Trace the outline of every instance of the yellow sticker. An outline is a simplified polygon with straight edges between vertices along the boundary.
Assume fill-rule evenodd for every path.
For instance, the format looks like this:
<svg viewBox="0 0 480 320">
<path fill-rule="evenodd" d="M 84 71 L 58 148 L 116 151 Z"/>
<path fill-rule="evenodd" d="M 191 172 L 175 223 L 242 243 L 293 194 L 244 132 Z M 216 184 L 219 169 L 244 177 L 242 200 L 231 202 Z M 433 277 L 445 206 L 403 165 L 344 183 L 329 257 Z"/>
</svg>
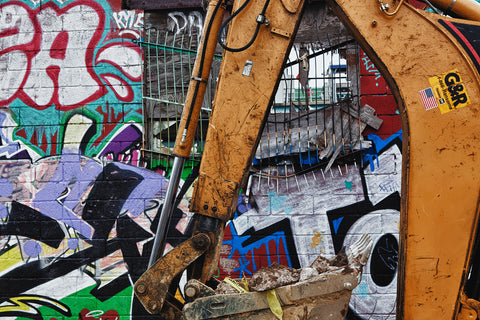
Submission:
<svg viewBox="0 0 480 320">
<path fill-rule="evenodd" d="M 429 81 L 432 88 L 440 110 L 442 114 L 452 111 L 465 106 L 471 103 L 466 91 L 465 86 L 460 76 L 458 69 L 453 70 L 440 75 L 429 78 Z"/>
</svg>

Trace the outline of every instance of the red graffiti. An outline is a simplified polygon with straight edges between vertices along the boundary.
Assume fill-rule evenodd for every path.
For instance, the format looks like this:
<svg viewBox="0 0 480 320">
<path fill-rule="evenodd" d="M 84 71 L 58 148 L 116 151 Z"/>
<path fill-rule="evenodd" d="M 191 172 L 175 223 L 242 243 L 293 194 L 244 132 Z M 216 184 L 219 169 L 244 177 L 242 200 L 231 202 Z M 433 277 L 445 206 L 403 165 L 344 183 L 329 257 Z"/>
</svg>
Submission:
<svg viewBox="0 0 480 320">
<path fill-rule="evenodd" d="M 119 318 L 119 313 L 115 310 L 109 310 L 105 312 L 101 311 L 102 310 L 89 311 L 89 310 L 85 308 L 86 309 L 82 309 L 79 315 L 79 320 L 118 320 Z"/>
<path fill-rule="evenodd" d="M 247 274 L 252 274 L 261 268 L 269 265 L 273 262 L 288 266 L 290 264 L 288 258 L 289 253 L 285 250 L 286 246 L 283 239 L 279 237 L 265 237 L 249 248 L 247 252 L 242 254 L 235 249 L 225 243 L 232 242 L 243 243 L 246 239 L 240 239 L 238 235 L 232 235 L 232 225 L 230 224 L 225 227 L 224 243 L 220 255 L 219 270 L 220 268 L 220 277 L 229 276 L 227 277 L 237 278 L 242 277 L 243 271 Z M 237 236 L 237 239 L 232 239 Z"/>
<path fill-rule="evenodd" d="M 56 110 L 66 111 L 83 106 L 98 99 L 107 93 L 107 86 L 111 88 L 119 100 L 129 102 L 133 101 L 133 91 L 125 80 L 112 72 L 97 74 L 94 69 L 99 63 L 121 72 L 124 77 L 134 81 L 140 81 L 140 68 L 134 63 L 142 61 L 140 49 L 134 44 L 108 40 L 110 42 L 102 47 L 102 41 L 106 41 L 110 26 L 106 21 L 106 10 L 98 3 L 90 0 L 80 0 L 62 7 L 53 2 L 45 2 L 40 7 L 32 9 L 22 2 L 12 1 L 0 4 L 0 71 L 4 74 L 2 83 L 0 83 L 0 106 L 9 106 L 17 97 L 26 104 L 38 110 L 43 110 L 55 105 Z M 124 61 L 129 61 L 127 66 Z"/>
</svg>

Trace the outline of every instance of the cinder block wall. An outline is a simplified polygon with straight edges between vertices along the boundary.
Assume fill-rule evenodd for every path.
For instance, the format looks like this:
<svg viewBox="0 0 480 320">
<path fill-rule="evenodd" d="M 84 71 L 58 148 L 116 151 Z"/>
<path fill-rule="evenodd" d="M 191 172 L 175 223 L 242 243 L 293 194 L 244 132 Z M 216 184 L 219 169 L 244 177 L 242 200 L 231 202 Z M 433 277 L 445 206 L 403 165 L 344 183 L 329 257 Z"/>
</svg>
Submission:
<svg viewBox="0 0 480 320">
<path fill-rule="evenodd" d="M 133 297 L 131 285 L 144 270 L 152 237 L 151 225 L 163 197 L 167 181 L 162 175 L 147 169 L 140 155 L 143 128 L 142 97 L 142 52 L 134 40 L 142 40 L 143 12 L 120 10 L 120 1 L 77 0 L 73 1 L 3 1 L 0 5 L 0 167 L 0 318 L 59 319 L 149 319 Z M 399 123 L 395 105 L 384 82 L 372 70 L 363 54 L 360 59 L 361 67 L 362 104 L 370 104 L 384 121 L 380 130 L 367 132 L 373 144 L 364 157 L 341 163 L 328 172 L 320 168 L 280 182 L 252 179 L 252 192 L 248 200 L 242 195 L 235 220 L 227 226 L 218 272 L 219 277 L 253 273 L 261 267 L 276 262 L 295 267 L 308 266 L 318 254 L 334 256 L 342 246 L 350 244 L 362 233 L 370 233 L 376 244 L 376 251 L 352 300 L 350 319 L 386 318 L 392 310 L 395 299 L 396 261 L 401 160 Z M 179 215 L 170 233 L 181 238 L 189 217 Z M 186 202 L 180 208 L 187 212 Z M 184 30 L 177 25 L 177 32 Z"/>
<path fill-rule="evenodd" d="M 156 212 L 166 181 L 162 176 L 144 168 L 140 153 L 142 138 L 142 50 L 132 41 L 141 39 L 143 32 L 143 12 L 120 10 L 120 0 L 106 1 L 83 0 L 69 1 L 0 1 L 0 295 L 0 319 L 129 319 L 132 312 L 131 282 L 142 270 L 143 243 L 151 237 L 149 212 Z"/>
</svg>

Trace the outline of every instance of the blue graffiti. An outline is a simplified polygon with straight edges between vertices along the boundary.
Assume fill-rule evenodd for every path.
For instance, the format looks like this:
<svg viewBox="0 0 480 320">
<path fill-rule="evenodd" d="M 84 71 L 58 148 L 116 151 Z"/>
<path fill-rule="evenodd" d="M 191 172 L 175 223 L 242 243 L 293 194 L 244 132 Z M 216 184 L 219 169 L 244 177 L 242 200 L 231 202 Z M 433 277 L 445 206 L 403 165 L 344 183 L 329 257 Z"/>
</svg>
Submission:
<svg viewBox="0 0 480 320">
<path fill-rule="evenodd" d="M 362 278 L 362 280 L 360 284 L 354 289 L 354 294 L 358 296 L 363 299 L 366 298 L 371 295 L 369 292 L 369 290 L 367 282 Z M 372 297 L 374 298 L 373 295 Z"/>
<path fill-rule="evenodd" d="M 377 163 L 377 167 L 379 167 L 379 162 L 378 157 L 380 153 L 396 139 L 398 138 L 403 142 L 402 135 L 402 130 L 400 130 L 383 141 L 378 135 L 373 134 L 369 134 L 367 137 L 368 140 L 372 141 L 373 147 L 366 149 L 363 158 L 363 163 L 370 163 L 370 168 L 372 172 L 375 170 L 375 159 Z"/>
<path fill-rule="evenodd" d="M 351 193 L 352 191 L 353 181 L 350 181 L 344 180 L 345 186 Z"/>
<path fill-rule="evenodd" d="M 287 196 L 277 196 L 276 192 L 270 191 L 268 194 L 270 201 L 270 206 L 267 207 L 267 211 L 272 212 L 276 212 L 280 211 L 283 206 L 283 209 L 286 214 L 291 214 L 292 210 L 291 206 L 287 205 L 284 206 L 285 201 L 287 200 Z"/>
<path fill-rule="evenodd" d="M 341 217 L 332 221 L 334 229 L 335 234 L 337 234 L 338 230 L 339 227 L 341 223 L 344 218 L 345 217 Z"/>
<path fill-rule="evenodd" d="M 274 241 L 276 245 L 277 258 L 275 262 L 281 264 L 279 252 L 284 251 L 288 262 L 288 267 L 293 267 L 289 251 L 287 245 L 287 239 L 285 231 L 278 231 L 262 237 L 259 239 L 249 244 L 245 245 L 246 241 L 251 239 L 252 235 L 238 235 L 238 234 L 232 222 L 229 225 L 231 232 L 232 239 L 223 241 L 223 244 L 231 246 L 231 251 L 228 257 L 230 260 L 234 255 L 238 255 L 240 266 L 234 269 L 234 271 L 251 275 L 258 270 L 255 260 L 255 250 L 257 250 L 264 246 L 266 247 L 268 263 L 270 266 L 272 263 L 272 255 L 269 248 L 269 242 Z"/>
</svg>

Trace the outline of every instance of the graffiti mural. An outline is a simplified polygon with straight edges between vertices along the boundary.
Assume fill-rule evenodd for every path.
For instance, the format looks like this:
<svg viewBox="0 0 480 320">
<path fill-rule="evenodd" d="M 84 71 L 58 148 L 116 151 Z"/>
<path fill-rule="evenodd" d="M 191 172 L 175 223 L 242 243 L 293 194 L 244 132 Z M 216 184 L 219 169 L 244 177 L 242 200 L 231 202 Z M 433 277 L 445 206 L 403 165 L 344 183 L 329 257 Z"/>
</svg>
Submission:
<svg viewBox="0 0 480 320">
<path fill-rule="evenodd" d="M 143 12 L 120 10 L 120 1 L 27 1 L 0 1 L 0 276 L 0 318 L 61 319 L 114 319 L 130 315 L 132 309 L 131 284 L 145 268 L 152 234 L 151 223 L 156 217 L 167 183 L 164 177 L 146 169 L 140 154 L 142 135 L 142 51 L 134 41 L 143 37 Z"/>
<path fill-rule="evenodd" d="M 130 286 L 131 278 L 135 279 L 145 270 L 149 252 L 143 246 L 153 236 L 149 226 L 156 215 L 167 184 L 165 178 L 148 170 L 117 162 L 102 163 L 76 154 L 63 154 L 59 156 L 45 158 L 33 164 L 26 160 L 0 163 L 0 169 L 3 173 L 2 183 L 2 221 L 0 228 L 3 255 L 8 255 L 10 259 L 2 261 L 3 266 L 0 278 L 0 288 L 8 288 L 9 302 L 17 305 L 26 299 L 25 292 L 43 292 L 40 288 L 72 273 L 82 273 L 81 279 L 91 278 L 96 284 L 90 293 L 101 300 L 112 296 Z M 29 281 L 18 281 L 21 274 L 29 274 Z M 83 289 L 82 284 L 76 284 L 75 291 Z M 70 279 L 64 285 L 73 286 Z M 83 281 L 87 286 L 90 281 Z"/>
<path fill-rule="evenodd" d="M 325 172 L 323 165 L 309 171 L 296 173 L 293 165 L 285 170 L 268 168 L 251 178 L 250 197 L 245 196 L 240 199 L 235 218 L 228 226 L 222 249 L 222 256 L 220 260 L 220 274 L 233 277 L 251 274 L 263 267 L 276 262 L 295 268 L 309 266 L 319 254 L 330 258 L 338 253 L 342 247 L 352 245 L 362 234 L 369 233 L 375 245 L 372 256 L 366 266 L 361 284 L 353 292 L 348 320 L 368 319 L 373 316 L 377 319 L 395 319 L 396 276 L 398 253 L 398 226 L 400 217 L 401 145 L 401 132 L 399 132 L 384 140 L 372 134 L 368 137 L 372 143 L 371 147 L 363 152 L 361 157 L 349 160 Z M 276 177 L 270 173 L 275 171 L 285 174 Z"/>
<path fill-rule="evenodd" d="M 90 124 L 83 137 L 76 137 L 82 144 L 84 155 L 97 156 L 111 139 L 122 130 L 124 123 L 141 123 L 142 118 L 141 97 L 141 49 L 130 40 L 138 37 L 143 23 L 142 13 L 133 18 L 127 18 L 125 12 L 113 12 L 108 4 L 88 0 L 59 2 L 49 1 L 36 4 L 17 1 L 8 1 L 0 4 L 0 68 L 1 72 L 0 91 L 0 106 L 7 107 L 15 124 L 12 132 L 3 132 L 7 142 L 15 141 L 28 149 L 28 154 L 34 161 L 43 156 L 59 154 L 66 143 L 64 133 L 66 125 L 74 115 L 82 115 L 83 125 Z M 13 128 L 2 126 L 3 130 Z"/>
</svg>

